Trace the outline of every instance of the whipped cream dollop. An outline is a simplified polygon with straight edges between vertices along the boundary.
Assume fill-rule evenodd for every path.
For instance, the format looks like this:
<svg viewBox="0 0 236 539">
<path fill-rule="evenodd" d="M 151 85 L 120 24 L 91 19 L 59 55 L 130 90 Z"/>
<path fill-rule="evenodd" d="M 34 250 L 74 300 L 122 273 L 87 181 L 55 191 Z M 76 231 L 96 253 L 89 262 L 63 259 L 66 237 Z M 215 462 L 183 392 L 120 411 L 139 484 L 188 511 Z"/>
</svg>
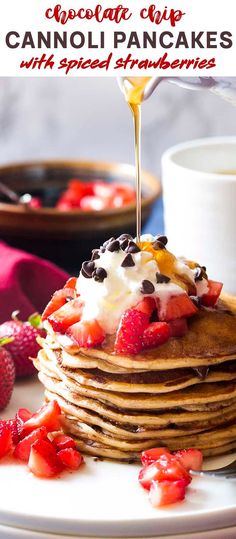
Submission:
<svg viewBox="0 0 236 539">
<path fill-rule="evenodd" d="M 121 249 L 112 251 L 108 249 L 104 249 L 99 251 L 96 258 L 93 261 L 93 274 L 97 272 L 98 278 L 86 275 L 82 269 L 77 280 L 77 290 L 84 304 L 82 319 L 87 320 L 96 319 L 107 334 L 112 334 L 116 332 L 122 315 L 126 310 L 135 306 L 147 295 L 159 299 L 163 306 L 170 296 L 186 293 L 183 288 L 171 280 L 167 282 L 158 282 L 157 274 L 160 274 L 159 266 L 152 253 L 144 250 L 140 250 L 127 254 L 127 252 Z M 188 275 L 189 279 L 194 283 L 194 271 L 189 268 L 183 259 L 176 259 L 176 273 Z M 145 235 L 141 237 L 141 242 L 151 242 L 156 241 L 154 237 Z M 205 290 L 204 286 L 201 283 L 201 287 Z"/>
</svg>

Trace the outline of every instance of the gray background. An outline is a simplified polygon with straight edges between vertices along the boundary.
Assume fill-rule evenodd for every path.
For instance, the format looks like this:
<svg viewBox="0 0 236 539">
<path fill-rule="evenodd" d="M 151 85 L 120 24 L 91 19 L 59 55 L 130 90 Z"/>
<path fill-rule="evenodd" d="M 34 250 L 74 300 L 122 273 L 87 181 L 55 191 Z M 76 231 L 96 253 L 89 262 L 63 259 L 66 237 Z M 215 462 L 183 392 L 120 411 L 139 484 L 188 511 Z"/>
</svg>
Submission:
<svg viewBox="0 0 236 539">
<path fill-rule="evenodd" d="M 0 78 L 0 164 L 37 158 L 82 158 L 133 162 L 133 148 L 131 115 L 114 78 L 75 78 L 71 79 L 45 78 Z M 160 170 L 160 158 L 163 150 L 176 143 L 190 139 L 214 135 L 235 134 L 236 110 L 228 103 L 209 92 L 185 90 L 164 82 L 143 107 L 143 166 L 150 170 L 159 174 Z"/>
</svg>

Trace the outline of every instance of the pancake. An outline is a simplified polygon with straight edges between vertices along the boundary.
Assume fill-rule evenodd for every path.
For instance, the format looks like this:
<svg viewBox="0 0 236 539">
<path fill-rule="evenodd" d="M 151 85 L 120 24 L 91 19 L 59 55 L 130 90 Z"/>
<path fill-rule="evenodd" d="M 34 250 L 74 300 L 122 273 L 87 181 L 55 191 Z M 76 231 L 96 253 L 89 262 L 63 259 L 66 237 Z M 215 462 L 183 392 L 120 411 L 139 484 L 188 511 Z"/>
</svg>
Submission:
<svg viewBox="0 0 236 539">
<path fill-rule="evenodd" d="M 217 309 L 201 309 L 189 322 L 189 331 L 184 337 L 171 339 L 162 346 L 144 351 L 141 355 L 125 357 L 113 353 L 114 338 L 110 337 L 101 348 L 81 349 L 71 344 L 66 337 L 55 334 L 49 326 L 46 339 L 39 338 L 41 349 L 34 363 L 39 372 L 39 377 L 45 388 L 45 401 L 56 399 L 62 409 L 64 430 L 75 438 L 78 448 L 82 451 L 95 456 L 127 461 L 138 460 L 142 450 L 156 446 L 168 446 L 170 450 L 192 447 L 200 448 L 206 456 L 221 454 L 233 450 L 236 446 L 236 299 L 228 296 L 224 296 Z"/>
<path fill-rule="evenodd" d="M 187 424 L 194 425 L 198 428 L 206 428 L 222 424 L 232 421 L 236 416 L 236 402 L 230 406 L 226 406 L 217 411 L 197 412 L 185 412 L 178 409 L 173 409 L 166 412 L 156 412 L 152 415 L 147 413 L 140 414 L 132 410 L 129 414 L 124 410 L 102 405 L 99 401 L 94 400 L 90 398 L 84 398 L 65 387 L 64 383 L 45 375 L 41 373 L 40 378 L 46 389 L 51 393 L 64 398 L 67 405 L 71 404 L 76 406 L 76 413 L 74 408 L 70 410 L 70 415 L 74 415 L 77 417 L 82 417 L 83 409 L 90 411 L 93 416 L 95 412 L 102 417 L 114 422 L 118 425 L 126 425 L 136 429 L 143 427 L 150 429 L 155 428 L 163 429 L 164 427 L 175 426 L 179 426 L 183 427 Z"/>
</svg>

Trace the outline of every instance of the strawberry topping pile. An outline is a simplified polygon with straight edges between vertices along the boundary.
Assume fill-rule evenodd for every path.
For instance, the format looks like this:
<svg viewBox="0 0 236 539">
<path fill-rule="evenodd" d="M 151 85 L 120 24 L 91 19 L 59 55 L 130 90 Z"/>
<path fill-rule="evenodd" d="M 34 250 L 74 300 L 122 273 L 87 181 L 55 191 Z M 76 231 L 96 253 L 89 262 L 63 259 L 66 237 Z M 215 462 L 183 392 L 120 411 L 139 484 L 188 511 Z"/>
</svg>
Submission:
<svg viewBox="0 0 236 539">
<path fill-rule="evenodd" d="M 15 459 L 23 462 L 27 464 L 30 471 L 36 476 L 44 478 L 48 478 L 58 476 L 64 469 L 77 470 L 83 462 L 83 458 L 80 453 L 76 448 L 75 441 L 70 437 L 63 434 L 61 424 L 61 411 L 60 407 L 56 401 L 52 401 L 42 406 L 34 415 L 26 409 L 19 409 L 16 415 L 13 419 L 0 421 L 0 458 L 7 456 L 11 456 Z"/>
<path fill-rule="evenodd" d="M 198 312 L 200 308 L 211 308 L 215 306 L 221 292 L 222 284 L 208 279 L 205 268 L 185 259 L 178 259 L 166 249 L 167 237 L 159 236 L 153 241 L 135 242 L 129 234 L 123 234 L 117 239 L 113 237 L 106 241 L 100 249 L 94 249 L 91 260 L 83 262 L 79 278 L 71 277 L 62 290 L 56 291 L 43 313 L 42 320 L 48 321 L 54 331 L 66 335 L 77 346 L 87 348 L 102 345 L 107 335 L 115 332 L 114 352 L 118 354 L 137 355 L 143 350 L 163 345 L 171 338 L 182 338 L 188 331 L 187 320 Z M 113 320 L 117 315 L 116 323 L 113 330 L 109 331 L 108 319 Z M 91 318 L 94 311 L 98 317 Z M 106 309 L 111 309 L 105 317 Z M 120 305 L 117 299 L 120 292 Z M 89 318 L 87 308 L 89 304 Z M 141 274 L 140 283 L 138 278 Z"/>
<path fill-rule="evenodd" d="M 122 184 L 115 182 L 110 183 L 99 180 L 88 182 L 83 182 L 77 179 L 71 179 L 67 188 L 61 195 L 56 204 L 56 208 L 61 211 L 69 211 L 77 209 L 85 211 L 100 211 L 104 209 L 116 208 L 120 208 L 124 206 L 135 202 L 135 190 L 127 184 Z"/>
<path fill-rule="evenodd" d="M 166 448 L 161 447 L 155 448 L 142 452 L 141 459 L 143 466 L 139 474 L 139 482 L 141 486 L 149 492 L 149 498 L 153 507 L 158 507 L 172 504 L 181 501 L 185 499 L 186 490 L 192 479 L 190 471 L 200 471 L 202 467 L 202 454 L 199 450 L 190 448 L 172 453 Z"/>
</svg>

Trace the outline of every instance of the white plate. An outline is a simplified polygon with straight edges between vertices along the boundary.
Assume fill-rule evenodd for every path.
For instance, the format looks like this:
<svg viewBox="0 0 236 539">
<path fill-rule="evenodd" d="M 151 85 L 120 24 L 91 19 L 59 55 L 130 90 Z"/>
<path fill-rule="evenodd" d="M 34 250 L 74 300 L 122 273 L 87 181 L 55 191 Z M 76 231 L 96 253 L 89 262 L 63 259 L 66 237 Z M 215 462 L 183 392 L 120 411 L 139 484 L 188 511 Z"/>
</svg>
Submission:
<svg viewBox="0 0 236 539">
<path fill-rule="evenodd" d="M 206 530 L 213 530 L 236 525 L 236 480 L 194 478 L 189 489 L 186 501 L 164 509 L 155 510 L 150 505 L 147 494 L 138 484 L 137 478 L 139 466 L 108 462 L 96 462 L 91 458 L 86 458 L 86 466 L 76 473 L 66 473 L 60 478 L 48 480 L 40 480 L 33 476 L 24 464 L 2 462 L 0 466 L 0 523 L 4 525 L 43 532 L 76 536 L 110 537 L 142 537 L 181 534 Z M 18 407 L 28 407 L 35 411 L 42 401 L 42 389 L 38 382 L 30 380 L 17 385 L 10 405 L 5 413 L 5 417 L 13 416 Z M 226 537 L 224 531 L 221 537 Z"/>
</svg>

